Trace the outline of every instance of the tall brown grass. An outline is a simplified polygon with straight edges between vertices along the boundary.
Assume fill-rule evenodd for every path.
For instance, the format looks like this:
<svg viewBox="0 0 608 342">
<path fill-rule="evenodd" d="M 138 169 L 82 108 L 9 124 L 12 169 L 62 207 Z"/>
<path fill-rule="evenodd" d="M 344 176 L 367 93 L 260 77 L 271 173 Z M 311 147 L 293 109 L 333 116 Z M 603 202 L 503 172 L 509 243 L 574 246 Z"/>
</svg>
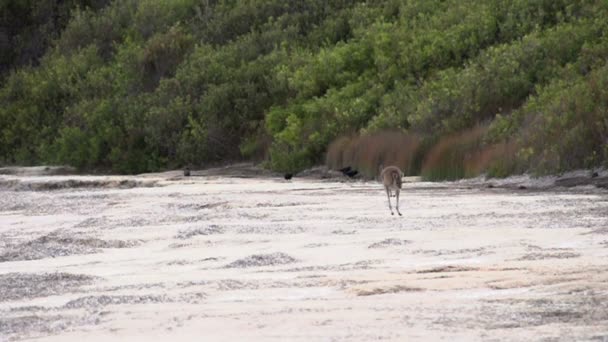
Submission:
<svg viewBox="0 0 608 342">
<path fill-rule="evenodd" d="M 486 173 L 491 176 L 502 177 L 516 171 L 517 163 L 517 145 L 513 142 L 501 142 L 489 145 L 484 144 L 483 140 L 488 130 L 487 126 L 479 125 L 471 129 L 443 137 L 434 145 L 426 155 L 421 170 L 421 174 L 424 179 L 431 180 L 452 180 L 473 177 Z"/>
<path fill-rule="evenodd" d="M 464 165 L 465 177 L 473 177 L 485 173 L 489 176 L 496 177 L 505 177 L 511 174 L 518 172 L 517 155 L 518 147 L 516 143 L 512 141 L 502 142 L 483 147 L 481 150 L 470 154 L 465 158 Z"/>
<path fill-rule="evenodd" d="M 471 159 L 473 154 L 479 151 L 482 142 L 482 138 L 488 129 L 483 126 L 477 126 L 469 130 L 443 137 L 432 147 L 425 157 L 422 166 L 421 173 L 422 177 L 428 180 L 452 180 L 466 177 L 465 166 L 465 160 Z"/>
<path fill-rule="evenodd" d="M 376 178 L 380 164 L 385 166 L 392 165 L 398 166 L 406 175 L 414 172 L 413 162 L 421 141 L 418 136 L 398 131 L 381 131 L 370 134 L 343 136 L 337 139 L 329 145 L 326 157 L 326 164 L 330 169 L 337 170 L 349 166 L 357 170 L 364 176 L 370 178 Z"/>
</svg>

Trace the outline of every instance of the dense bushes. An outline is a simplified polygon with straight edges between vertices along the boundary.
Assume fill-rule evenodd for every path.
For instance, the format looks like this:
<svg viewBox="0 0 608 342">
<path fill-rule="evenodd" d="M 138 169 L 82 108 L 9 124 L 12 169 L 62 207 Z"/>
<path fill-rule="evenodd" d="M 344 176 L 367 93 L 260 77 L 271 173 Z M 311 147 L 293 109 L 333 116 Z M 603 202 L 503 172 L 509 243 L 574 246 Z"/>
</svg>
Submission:
<svg viewBox="0 0 608 342">
<path fill-rule="evenodd" d="M 19 6 L 9 1 L 10 12 L 37 19 L 23 27 L 38 27 L 45 40 L 39 65 L 23 67 L 14 55 L 1 57 L 13 67 L 0 87 L 0 164 L 66 163 L 82 168 L 99 168 L 128 173 L 249 158 L 263 159 L 270 168 L 293 172 L 326 160 L 332 168 L 351 163 L 371 177 L 379 160 L 397 162 L 410 173 L 420 172 L 432 179 L 465 177 L 483 173 L 500 176 L 529 170 L 541 173 L 601 165 L 607 162 L 606 135 L 607 24 L 608 6 L 605 2 L 554 0 L 474 1 L 438 0 L 328 1 L 232 0 L 122 1 L 48 2 L 61 14 L 53 30 L 42 29 L 41 5 L 26 2 Z M 10 40 L 32 37 L 24 31 L 13 32 Z"/>
<path fill-rule="evenodd" d="M 526 2 L 425 2 L 412 1 L 398 7 L 398 14 L 392 17 L 381 17 L 364 28 L 352 23 L 355 36 L 347 42 L 322 50 L 307 63 L 292 71 L 289 85 L 296 97 L 290 104 L 272 110 L 267 117 L 270 121 L 286 123 L 290 117 L 292 124 L 283 128 L 297 135 L 289 143 L 275 138 L 273 159 L 290 159 L 297 157 L 302 165 L 309 166 L 317 161 L 317 151 L 341 134 L 354 130 L 404 129 L 422 136 L 429 141 L 470 128 L 481 122 L 491 121 L 496 114 L 509 114 L 524 103 L 537 87 L 559 77 L 561 68 L 575 61 L 584 45 L 596 45 L 606 28 L 599 16 L 591 15 L 590 6 L 582 2 L 552 1 Z M 352 10 L 357 16 L 376 15 L 375 9 L 360 6 Z M 272 124 L 271 134 L 277 137 L 281 134 L 277 124 Z M 303 126 L 299 131 L 293 127 L 294 115 Z M 321 126 L 312 135 L 306 127 Z M 606 12 L 605 6 L 597 6 L 597 10 Z M 527 18 L 525 22 L 517 24 L 518 18 Z"/>
<path fill-rule="evenodd" d="M 40 57 L 42 57 L 54 40 L 58 38 L 62 30 L 69 22 L 73 14 L 78 8 L 96 11 L 105 6 L 110 0 L 69 0 L 65 1 L 53 0 L 40 1 L 30 0 L 5 0 L 0 2 L 0 84 L 8 71 L 12 68 L 30 65 L 38 65 Z"/>
<path fill-rule="evenodd" d="M 557 76 L 565 64 L 575 61 L 584 43 L 594 42 L 605 27 L 601 22 L 582 20 L 575 23 L 561 24 L 542 32 L 531 34 L 516 42 L 489 48 L 465 67 L 459 70 L 452 68 L 441 71 L 436 77 L 423 85 L 420 90 L 418 105 L 415 112 L 410 117 L 410 122 L 415 129 L 426 132 L 450 133 L 459 131 L 483 121 L 492 119 L 496 113 L 509 112 L 522 104 L 536 87 L 541 86 Z M 566 36 L 568 40 L 560 40 Z"/>
<path fill-rule="evenodd" d="M 522 142 L 519 157 L 529 169 L 538 173 L 559 172 L 575 168 L 589 168 L 604 165 L 608 160 L 608 63 L 584 75 L 569 70 L 563 78 L 555 80 L 540 90 L 538 95 L 533 97 L 510 117 L 502 117 L 494 123 L 495 133 L 504 137 L 514 135 Z"/>
</svg>

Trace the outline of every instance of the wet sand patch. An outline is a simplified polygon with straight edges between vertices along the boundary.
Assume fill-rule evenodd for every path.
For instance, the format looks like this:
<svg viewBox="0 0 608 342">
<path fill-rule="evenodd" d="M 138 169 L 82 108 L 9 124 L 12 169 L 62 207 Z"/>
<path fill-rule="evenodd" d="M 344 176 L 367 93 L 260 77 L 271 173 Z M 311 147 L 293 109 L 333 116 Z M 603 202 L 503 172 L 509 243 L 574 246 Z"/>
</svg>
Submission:
<svg viewBox="0 0 608 342">
<path fill-rule="evenodd" d="M 69 292 L 77 289 L 82 286 L 91 284 L 99 278 L 82 274 L 60 273 L 46 273 L 42 274 L 20 273 L 8 273 L 4 274 L 0 274 L 0 302 L 50 296 Z"/>
<path fill-rule="evenodd" d="M 384 260 L 363 260 L 352 263 L 334 264 L 318 265 L 298 267 L 281 270 L 284 272 L 299 272 L 322 271 L 343 271 L 362 270 L 366 270 L 374 268 L 374 265 L 379 265 L 385 262 Z"/>
<path fill-rule="evenodd" d="M 117 189 L 129 189 L 141 187 L 150 187 L 161 186 L 156 180 L 144 180 L 126 179 L 116 180 L 94 179 L 68 179 L 58 180 L 49 178 L 45 180 L 36 180 L 0 179 L 0 188 L 17 191 L 48 191 L 70 189 L 83 188 L 92 189 L 96 188 Z"/>
<path fill-rule="evenodd" d="M 279 224 L 265 224 L 261 225 L 257 224 L 250 224 L 252 225 L 236 227 L 236 233 L 241 234 L 263 234 L 267 235 L 280 234 L 297 234 L 302 233 L 307 231 L 306 227 L 299 226 Z"/>
<path fill-rule="evenodd" d="M 330 233 L 332 234 L 339 235 L 352 235 L 357 233 L 357 231 L 355 230 L 343 230 L 339 229 L 341 230 L 334 230 Z"/>
<path fill-rule="evenodd" d="M 478 248 L 472 248 L 452 250 L 448 249 L 419 250 L 412 251 L 412 253 L 417 254 L 422 254 L 434 256 L 455 255 L 462 255 L 460 254 L 469 255 L 480 256 L 485 255 L 494 254 L 494 252 L 488 248 L 484 247 Z"/>
<path fill-rule="evenodd" d="M 301 246 L 304 248 L 315 248 L 326 247 L 330 245 L 327 243 L 311 243 Z"/>
<path fill-rule="evenodd" d="M 264 202 L 262 203 L 258 203 L 254 206 L 257 208 L 274 208 L 293 207 L 307 205 L 309 205 L 313 203 L 299 202 Z M 319 203 L 314 203 L 317 204 Z"/>
<path fill-rule="evenodd" d="M 404 246 L 411 243 L 411 241 L 393 238 L 390 238 L 383 240 L 369 245 L 368 248 L 384 248 L 396 246 Z"/>
<path fill-rule="evenodd" d="M 218 208 L 219 207 L 228 208 L 229 201 L 220 201 L 218 202 L 211 202 L 199 204 L 198 203 L 176 204 L 171 203 L 166 206 L 170 209 L 185 210 L 192 210 L 196 211 L 201 210 Z"/>
<path fill-rule="evenodd" d="M 493 305 L 483 308 L 487 318 L 484 323 L 488 329 L 508 329 L 560 324 L 594 325 L 602 321 L 608 320 L 608 297 L 604 294 L 593 291 L 571 295 L 562 293 L 546 298 L 518 299 L 490 300 L 485 301 Z"/>
<path fill-rule="evenodd" d="M 5 316 L 0 313 L 0 333 L 10 341 L 16 341 L 28 338 L 28 337 L 47 336 L 55 335 L 65 331 L 72 327 L 81 325 L 92 324 L 98 324 L 100 321 L 97 315 L 93 314 L 85 318 L 72 315 L 55 315 L 33 314 L 10 316 Z"/>
<path fill-rule="evenodd" d="M 110 305 L 140 304 L 160 303 L 167 302 L 171 299 L 164 295 L 100 295 L 98 296 L 87 296 L 72 300 L 66 303 L 62 308 L 69 309 L 76 309 L 80 308 L 97 309 Z"/>
<path fill-rule="evenodd" d="M 393 286 L 383 287 L 378 287 L 368 290 L 364 289 L 354 290 L 355 294 L 358 296 L 370 296 L 388 294 L 393 294 L 403 292 L 417 292 L 426 291 L 422 288 L 414 287 L 410 287 L 402 285 L 397 285 Z"/>
<path fill-rule="evenodd" d="M 91 254 L 100 252 L 104 248 L 130 248 L 139 244 L 135 241 L 109 240 L 103 240 L 95 238 L 79 237 L 71 237 L 63 235 L 59 233 L 52 233 L 30 241 L 8 247 L 0 256 L 0 263 L 4 262 L 26 260 L 33 260 L 81 254 Z"/>
<path fill-rule="evenodd" d="M 268 266 L 283 265 L 293 263 L 298 260 L 286 254 L 281 252 L 265 254 L 258 254 L 249 256 L 245 258 L 239 259 L 235 261 L 224 266 L 224 268 L 248 268 L 253 267 Z"/>
<path fill-rule="evenodd" d="M 423 270 L 416 271 L 416 273 L 422 273 L 420 274 L 429 273 L 437 273 L 458 272 L 465 272 L 478 271 L 479 269 L 480 268 L 464 266 L 450 265 L 446 265 L 448 266 L 441 266 Z"/>
<path fill-rule="evenodd" d="M 208 235 L 221 234 L 225 232 L 224 228 L 217 225 L 209 225 L 209 226 L 197 228 L 193 228 L 186 230 L 181 231 L 174 237 L 177 239 L 188 239 L 193 237 L 202 235 L 204 236 Z"/>
<path fill-rule="evenodd" d="M 519 258 L 515 259 L 520 261 L 525 260 L 533 260 L 556 259 L 562 259 L 577 258 L 581 256 L 579 253 L 569 252 L 559 252 L 555 253 L 529 253 L 524 255 Z"/>
</svg>

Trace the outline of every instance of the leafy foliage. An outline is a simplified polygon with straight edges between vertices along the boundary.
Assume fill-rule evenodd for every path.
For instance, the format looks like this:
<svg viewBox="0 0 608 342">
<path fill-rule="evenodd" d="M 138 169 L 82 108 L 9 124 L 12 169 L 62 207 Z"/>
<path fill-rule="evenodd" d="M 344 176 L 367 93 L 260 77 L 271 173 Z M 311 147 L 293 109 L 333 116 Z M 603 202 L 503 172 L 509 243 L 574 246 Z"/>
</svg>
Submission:
<svg viewBox="0 0 608 342">
<path fill-rule="evenodd" d="M 12 53 L 3 48 L 0 95 L 0 164 L 67 163 L 84 169 L 101 168 L 129 174 L 184 165 L 263 158 L 272 169 L 294 172 L 322 161 L 332 141 L 327 162 L 337 168 L 346 150 L 360 149 L 370 176 L 376 171 L 374 165 L 386 151 L 398 151 L 394 159 L 413 173 L 421 172 L 434 179 L 474 176 L 483 172 L 499 176 L 530 170 L 543 173 L 608 164 L 607 105 L 608 4 L 582 0 L 487 0 L 388 0 L 292 1 L 270 0 L 127 0 L 121 1 L 3 2 L 1 26 L 10 28 L 8 37 L 0 36 L 0 44 L 20 42 Z M 19 25 L 8 14 L 29 18 Z M 405 141 L 416 148 L 390 148 Z M 377 147 L 363 150 L 366 143 Z"/>
</svg>

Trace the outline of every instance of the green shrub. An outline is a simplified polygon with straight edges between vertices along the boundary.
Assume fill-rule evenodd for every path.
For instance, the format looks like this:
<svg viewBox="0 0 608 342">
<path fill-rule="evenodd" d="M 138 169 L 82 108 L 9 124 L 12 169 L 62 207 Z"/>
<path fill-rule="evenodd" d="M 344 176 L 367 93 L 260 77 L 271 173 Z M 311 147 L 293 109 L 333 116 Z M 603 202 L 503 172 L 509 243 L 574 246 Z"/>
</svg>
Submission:
<svg viewBox="0 0 608 342">
<path fill-rule="evenodd" d="M 371 177 L 379 159 L 392 159 L 412 173 L 420 171 L 435 179 L 462 177 L 484 173 L 503 176 L 518 171 L 552 172 L 606 164 L 606 54 L 608 50 L 608 3 L 601 1 L 542 0 L 484 1 L 463 0 L 297 1 L 267 0 L 232 1 L 162 0 L 27 2 L 9 2 L 7 13 L 23 14 L 23 26 L 6 15 L 2 27 L 25 29 L 7 34 L 16 53 L 0 53 L 0 58 L 13 58 L 28 49 L 14 37 L 30 37 L 25 30 L 34 29 L 45 54 L 30 66 L 16 62 L 0 81 L 0 164 L 71 163 L 82 168 L 101 168 L 121 172 L 140 172 L 181 166 L 264 158 L 270 168 L 293 172 L 321 162 L 328 151 L 327 164 L 353 163 Z M 415 136 L 419 144 L 396 139 L 398 144 L 418 145 L 414 152 L 393 151 L 383 141 L 393 141 L 387 130 Z M 491 127 L 485 133 L 475 133 L 478 125 Z M 44 22 L 60 24 L 61 28 L 44 26 Z M 51 18 L 53 13 L 69 17 Z"/>
<path fill-rule="evenodd" d="M 91 147 L 89 143 L 89 136 L 81 130 L 75 127 L 65 127 L 60 130 L 59 137 L 55 144 L 56 152 L 55 161 L 63 165 L 71 165 L 78 168 L 83 168 L 92 165 L 91 154 Z"/>
<path fill-rule="evenodd" d="M 530 167 L 535 171 L 542 174 L 563 171 L 578 168 L 588 168 L 603 165 L 608 159 L 605 147 L 608 135 L 608 94 L 606 90 L 608 86 L 608 64 L 584 76 L 575 76 L 570 79 L 556 81 L 541 89 L 538 96 L 534 98 L 520 110 L 517 114 L 521 121 L 528 123 L 519 132 L 523 144 L 523 148 L 531 152 L 526 155 Z M 542 107 L 542 111 L 537 110 Z"/>
</svg>

